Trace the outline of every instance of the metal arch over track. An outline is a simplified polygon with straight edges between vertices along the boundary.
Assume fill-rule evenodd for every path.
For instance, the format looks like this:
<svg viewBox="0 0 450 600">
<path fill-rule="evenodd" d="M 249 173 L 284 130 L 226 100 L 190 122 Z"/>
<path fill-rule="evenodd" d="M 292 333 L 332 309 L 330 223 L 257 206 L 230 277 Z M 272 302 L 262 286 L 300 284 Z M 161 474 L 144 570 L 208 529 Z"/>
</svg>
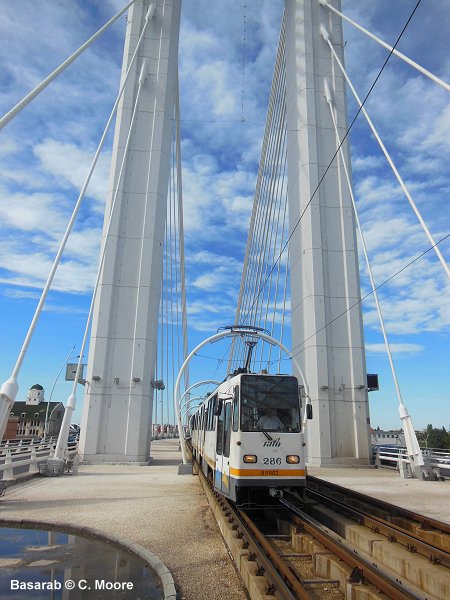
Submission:
<svg viewBox="0 0 450 600">
<path fill-rule="evenodd" d="M 243 337 L 247 336 L 256 337 L 270 344 L 279 348 L 290 357 L 299 373 L 304 387 L 306 397 L 309 398 L 308 387 L 303 371 L 298 363 L 287 348 L 279 341 L 264 332 L 248 327 L 244 327 L 236 325 L 219 332 L 207 338 L 193 349 L 187 357 L 181 367 L 177 377 L 174 394 L 174 406 L 178 425 L 183 464 L 187 464 L 186 443 L 184 437 L 181 415 L 179 393 L 181 379 L 186 368 L 192 359 L 200 349 L 209 343 L 214 343 L 221 339 L 232 337 Z"/>
<path fill-rule="evenodd" d="M 181 403 L 185 396 L 193 389 L 202 385 L 210 384 L 210 383 L 218 385 L 220 384 L 220 381 L 214 380 L 210 379 L 212 380 L 203 380 L 192 385 L 188 388 L 186 390 L 181 396 L 179 401 L 181 405 Z"/>
</svg>

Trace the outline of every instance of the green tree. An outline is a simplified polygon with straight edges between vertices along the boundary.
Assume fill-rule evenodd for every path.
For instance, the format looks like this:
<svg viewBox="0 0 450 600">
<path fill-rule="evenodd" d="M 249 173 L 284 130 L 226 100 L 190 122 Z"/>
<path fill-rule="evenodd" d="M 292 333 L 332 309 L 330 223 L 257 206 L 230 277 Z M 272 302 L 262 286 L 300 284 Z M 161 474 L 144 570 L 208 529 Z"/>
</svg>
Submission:
<svg viewBox="0 0 450 600">
<path fill-rule="evenodd" d="M 432 427 L 432 424 L 428 424 L 425 434 L 426 447 L 430 448 L 441 449 L 450 449 L 450 436 L 444 426 L 440 429 Z"/>
</svg>

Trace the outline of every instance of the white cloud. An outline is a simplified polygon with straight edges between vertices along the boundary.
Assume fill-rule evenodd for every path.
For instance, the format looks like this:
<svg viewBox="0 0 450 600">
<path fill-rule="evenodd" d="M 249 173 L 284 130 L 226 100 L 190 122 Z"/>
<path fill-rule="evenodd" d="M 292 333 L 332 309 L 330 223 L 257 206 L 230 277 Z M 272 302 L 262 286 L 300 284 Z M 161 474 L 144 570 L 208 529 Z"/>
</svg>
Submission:
<svg viewBox="0 0 450 600">
<path fill-rule="evenodd" d="M 417 344 L 409 343 L 390 343 L 389 346 L 392 354 L 403 354 L 401 355 L 419 354 L 425 350 L 423 346 Z M 378 353 L 385 354 L 387 353 L 385 344 L 378 343 L 380 344 L 366 344 L 366 350 L 371 353 Z"/>
<path fill-rule="evenodd" d="M 353 171 L 358 171 L 365 172 L 376 169 L 382 166 L 384 166 L 385 162 L 384 158 L 380 156 L 372 156 L 374 155 L 362 156 L 357 155 L 352 157 L 352 165 Z"/>
<path fill-rule="evenodd" d="M 242 78 L 243 24 L 242 5 L 204 0 L 184 0 L 180 49 L 181 114 L 189 327 L 205 333 L 233 320 L 252 202 L 283 2 L 264 0 L 247 7 L 246 63 Z M 100 39 L 50 87 L 1 133 L 0 148 L 3 170 L 0 190 L 1 280 L 9 297 L 35 299 L 35 288 L 42 288 L 118 88 L 125 17 Z M 436 240 L 450 230 L 448 216 L 450 115 L 448 95 L 392 56 L 368 99 L 368 109 Z M 0 59 L 4 67 L 0 99 L 2 114 L 72 52 L 124 4 L 120 1 L 52 3 L 47 0 L 20 0 L 20 11 L 13 2 L 2 6 Z M 381 283 L 428 247 L 428 243 L 361 116 L 351 133 L 354 179 L 360 213 L 377 284 Z M 395 335 L 395 348 L 411 358 L 429 343 L 423 333 L 447 334 L 450 326 L 450 288 L 435 257 L 430 253 L 379 290 L 389 335 Z M 77 294 L 89 292 L 95 277 L 109 167 L 107 154 L 103 155 L 55 281 L 56 289 Z M 415 51 L 426 66 L 448 78 L 450 71 L 447 49 L 446 21 L 441 10 L 431 7 L 416 16 L 402 37 L 400 47 L 404 52 Z M 366 93 L 383 63 L 387 52 L 346 25 L 346 65 L 362 97 Z M 394 42 L 411 8 L 404 3 L 343 1 L 344 10 L 389 42 Z M 369 337 L 379 329 L 372 299 L 366 299 L 364 318 Z M 363 289 L 368 289 L 367 274 L 362 266 Z M 245 123 L 240 121 L 243 89 Z M 450 259 L 448 243 L 441 250 Z M 56 310 L 57 302 L 53 299 L 49 309 Z"/>
<path fill-rule="evenodd" d="M 61 202 L 61 197 L 51 193 L 44 193 L 40 192 L 34 193 L 13 193 L 4 188 L 0 188 L 0 227 L 4 229 L 9 228 L 20 230 L 24 232 L 44 231 L 51 236 L 58 236 L 63 229 L 65 222 L 59 206 Z"/>
<path fill-rule="evenodd" d="M 59 186 L 69 185 L 80 191 L 88 175 L 95 152 L 94 148 L 88 149 L 82 148 L 72 143 L 65 143 L 50 139 L 48 139 L 34 147 L 34 154 L 39 158 L 42 168 L 57 181 Z M 97 210 L 103 211 L 107 191 L 110 157 L 109 153 L 100 156 L 91 179 L 86 195 L 95 198 L 98 202 Z"/>
<path fill-rule="evenodd" d="M 40 294 L 36 292 L 26 290 L 16 289 L 7 289 L 4 291 L 4 295 L 14 299 L 28 299 L 37 300 L 40 298 Z"/>
</svg>

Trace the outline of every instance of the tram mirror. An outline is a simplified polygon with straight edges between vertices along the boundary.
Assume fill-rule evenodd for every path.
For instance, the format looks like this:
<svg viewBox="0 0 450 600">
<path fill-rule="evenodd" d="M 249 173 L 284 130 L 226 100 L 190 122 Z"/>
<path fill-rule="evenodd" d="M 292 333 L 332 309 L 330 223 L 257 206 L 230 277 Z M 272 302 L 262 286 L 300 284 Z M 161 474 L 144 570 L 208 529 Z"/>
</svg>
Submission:
<svg viewBox="0 0 450 600">
<path fill-rule="evenodd" d="M 308 403 L 307 405 L 306 403 L 306 415 L 307 419 L 312 419 L 313 417 L 313 409 L 312 404 Z"/>
<path fill-rule="evenodd" d="M 214 414 L 215 416 L 219 416 L 221 414 L 222 410 L 223 402 L 222 398 L 220 398 L 216 397 L 215 401 L 214 410 Z"/>
</svg>

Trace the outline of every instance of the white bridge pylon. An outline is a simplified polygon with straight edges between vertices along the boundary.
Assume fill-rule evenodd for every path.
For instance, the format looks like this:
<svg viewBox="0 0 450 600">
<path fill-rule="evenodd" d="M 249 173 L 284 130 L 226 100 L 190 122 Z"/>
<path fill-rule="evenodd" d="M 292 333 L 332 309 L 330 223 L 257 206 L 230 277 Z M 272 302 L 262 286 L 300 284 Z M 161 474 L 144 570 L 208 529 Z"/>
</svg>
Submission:
<svg viewBox="0 0 450 600">
<path fill-rule="evenodd" d="M 176 382 L 174 393 L 174 406 L 177 419 L 182 457 L 183 464 L 188 464 L 186 449 L 186 444 L 182 422 L 181 413 L 180 383 L 185 370 L 192 359 L 200 349 L 209 343 L 214 343 L 225 338 L 234 338 L 239 337 L 244 338 L 247 336 L 253 338 L 257 337 L 271 345 L 279 348 L 290 357 L 301 378 L 305 393 L 306 398 L 309 399 L 308 388 L 307 382 L 300 366 L 296 360 L 285 346 L 273 337 L 265 333 L 247 328 L 240 328 L 237 326 L 228 330 L 222 331 L 207 338 L 194 348 L 185 360 L 180 369 Z"/>
</svg>

